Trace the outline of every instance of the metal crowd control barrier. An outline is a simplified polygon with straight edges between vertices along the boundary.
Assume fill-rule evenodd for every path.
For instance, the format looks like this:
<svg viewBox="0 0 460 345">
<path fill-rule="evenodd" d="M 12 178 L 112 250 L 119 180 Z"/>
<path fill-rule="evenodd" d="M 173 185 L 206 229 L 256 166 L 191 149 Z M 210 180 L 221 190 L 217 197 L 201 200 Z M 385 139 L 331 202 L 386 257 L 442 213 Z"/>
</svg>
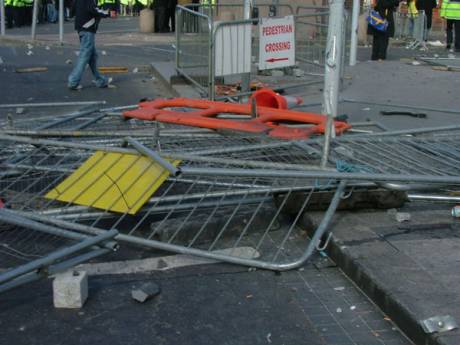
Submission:
<svg viewBox="0 0 460 345">
<path fill-rule="evenodd" d="M 117 249 L 118 244 L 112 239 L 119 233 L 115 230 L 94 236 L 75 232 L 31 220 L 12 210 L 0 209 L 0 248 L 1 268 L 6 270 L 0 273 L 0 293 L 13 288 L 65 270 L 84 262 Z"/>
<path fill-rule="evenodd" d="M 408 41 L 406 48 L 411 49 L 415 49 L 421 45 L 423 45 L 426 35 L 426 17 L 424 11 L 419 11 L 418 15 L 412 18 L 408 13 L 399 11 L 395 13 L 395 37 L 400 39 L 404 39 Z"/>
<path fill-rule="evenodd" d="M 221 99 L 229 96 L 236 97 L 247 95 L 251 87 L 264 86 L 283 89 L 298 87 L 323 82 L 329 11 L 323 7 L 299 7 L 294 15 L 295 27 L 296 64 L 295 68 L 283 68 L 277 77 L 269 71 L 259 71 L 256 60 L 259 52 L 259 32 L 258 23 L 265 13 L 293 14 L 292 6 L 286 5 L 273 5 L 258 4 L 259 12 L 259 18 L 251 19 L 239 19 L 242 15 L 242 7 L 237 5 L 202 6 L 184 7 L 179 5 L 176 9 L 177 22 L 176 39 L 177 43 L 176 66 L 178 73 L 188 80 L 198 88 L 204 97 L 212 99 Z M 242 66 L 249 66 L 250 72 L 242 72 Z M 236 19 L 222 21 L 216 20 L 229 17 Z M 243 79 L 249 80 L 249 86 L 244 84 Z M 343 55 L 347 45 L 343 45 Z M 234 88 L 227 93 L 229 86 Z"/>
</svg>

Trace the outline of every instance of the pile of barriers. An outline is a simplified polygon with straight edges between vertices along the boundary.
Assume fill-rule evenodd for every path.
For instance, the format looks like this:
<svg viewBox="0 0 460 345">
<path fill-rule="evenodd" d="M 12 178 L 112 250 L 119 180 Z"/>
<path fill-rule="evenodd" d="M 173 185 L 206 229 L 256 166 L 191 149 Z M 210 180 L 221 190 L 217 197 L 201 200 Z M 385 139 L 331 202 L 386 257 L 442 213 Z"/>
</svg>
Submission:
<svg viewBox="0 0 460 345">
<path fill-rule="evenodd" d="M 318 249 L 324 249 L 324 237 L 337 210 L 354 208 L 359 204 L 376 208 L 401 207 L 407 199 L 407 191 L 421 188 L 439 190 L 460 186 L 459 126 L 392 132 L 385 132 L 380 125 L 372 133 L 344 134 L 327 140 L 314 134 L 301 140 L 278 139 L 263 132 L 255 134 L 232 130 L 228 131 L 174 124 L 153 119 L 143 120 L 133 116 L 133 111 L 149 108 L 148 104 L 106 109 L 96 104 L 58 117 L 28 117 L 27 121 L 6 120 L 0 135 L 0 223 L 0 256 L 3 270 L 0 274 L 0 292 L 118 249 L 118 245 L 129 245 L 197 256 L 247 266 L 281 271 L 300 267 Z M 196 116 L 197 109 L 182 109 L 182 117 Z M 376 193 L 384 196 L 381 201 L 366 197 Z M 177 112 L 175 107 L 163 111 Z"/>
</svg>

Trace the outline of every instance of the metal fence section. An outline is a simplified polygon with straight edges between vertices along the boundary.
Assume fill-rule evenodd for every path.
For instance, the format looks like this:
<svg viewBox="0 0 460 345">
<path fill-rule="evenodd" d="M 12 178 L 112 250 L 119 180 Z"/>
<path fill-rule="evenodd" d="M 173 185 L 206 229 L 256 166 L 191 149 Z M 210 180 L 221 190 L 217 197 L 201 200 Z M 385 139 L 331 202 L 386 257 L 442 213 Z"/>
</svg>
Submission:
<svg viewBox="0 0 460 345">
<path fill-rule="evenodd" d="M 259 137 L 230 136 L 213 133 L 169 133 L 160 131 L 158 142 L 152 143 L 151 137 L 137 137 L 136 141 L 160 153 L 163 158 L 179 161 L 180 176 L 171 175 L 159 182 L 159 178 L 149 174 L 150 184 L 158 185 L 151 195 L 145 196 L 148 186 L 132 199 L 127 198 L 133 185 L 138 179 L 133 173 L 142 175 L 144 170 L 132 170 L 134 162 L 116 168 L 117 175 L 110 175 L 112 163 L 97 169 L 94 183 L 103 181 L 106 189 L 112 189 L 112 196 L 107 205 L 98 204 L 101 195 L 92 190 L 93 183 L 78 187 L 78 193 L 69 198 L 60 200 L 55 194 L 63 195 L 78 182 L 69 178 L 78 169 L 84 168 L 79 180 L 91 175 L 88 168 L 116 153 L 115 165 L 129 154 L 135 163 L 143 157 L 131 145 L 122 149 L 120 137 L 117 145 L 114 139 L 92 143 L 86 138 L 71 142 L 1 135 L 1 159 L 0 194 L 6 207 L 31 220 L 81 233 L 102 234 L 109 230 L 119 230 L 116 240 L 173 252 L 191 254 L 251 266 L 279 270 L 297 267 L 307 260 L 325 231 L 346 188 L 344 180 L 354 189 L 356 181 L 441 183 L 460 184 L 458 136 L 447 136 L 416 138 L 397 137 L 385 138 L 359 137 L 337 138 L 332 141 L 328 165 L 323 169 L 319 168 L 324 140 L 312 140 L 300 142 L 282 142 Z M 114 210 L 111 205 L 118 203 L 129 205 L 144 197 L 146 201 L 138 211 Z M 318 210 L 318 204 L 322 205 L 322 221 L 311 225 L 308 215 L 310 211 Z M 95 198 L 85 203 L 79 201 L 80 194 L 88 192 Z M 302 255 L 294 255 L 293 248 L 303 247 Z M 311 240 L 306 234 L 315 231 Z M 156 163 L 152 160 L 144 169 Z M 55 196 L 48 196 L 52 190 Z"/>
<path fill-rule="evenodd" d="M 224 4 L 216 6 L 203 6 L 177 7 L 177 48 L 176 65 L 179 73 L 199 88 L 204 97 L 219 99 L 248 95 L 251 90 L 262 87 L 270 87 L 276 89 L 288 89 L 322 82 L 324 74 L 325 53 L 328 25 L 328 10 L 324 7 L 297 7 L 297 15 L 290 5 L 257 4 L 258 18 L 242 20 L 243 10 L 241 6 Z M 295 27 L 295 49 L 296 65 L 292 67 L 279 68 L 275 70 L 260 70 L 257 62 L 259 54 L 259 18 L 274 15 L 281 16 L 286 14 L 294 15 Z M 196 29 L 206 25 L 206 30 Z M 184 28 L 195 28 L 187 32 Z M 343 45 L 343 55 L 347 45 Z M 347 23 L 343 31 L 346 36 L 346 31 Z"/>
<path fill-rule="evenodd" d="M 2 208 L 0 212 L 0 293 L 20 285 L 37 280 L 73 267 L 81 263 L 110 252 L 117 248 L 116 242 L 111 241 L 118 231 L 111 231 L 95 236 L 78 233 L 64 229 L 51 226 L 25 218 L 13 211 Z"/>
<path fill-rule="evenodd" d="M 424 45 L 424 41 L 427 33 L 426 22 L 426 17 L 424 11 L 419 11 L 418 16 L 412 16 L 406 12 L 399 11 L 395 13 L 395 37 L 399 39 L 403 39 L 408 41 L 406 48 L 411 49 L 415 49 L 422 45 Z"/>
</svg>

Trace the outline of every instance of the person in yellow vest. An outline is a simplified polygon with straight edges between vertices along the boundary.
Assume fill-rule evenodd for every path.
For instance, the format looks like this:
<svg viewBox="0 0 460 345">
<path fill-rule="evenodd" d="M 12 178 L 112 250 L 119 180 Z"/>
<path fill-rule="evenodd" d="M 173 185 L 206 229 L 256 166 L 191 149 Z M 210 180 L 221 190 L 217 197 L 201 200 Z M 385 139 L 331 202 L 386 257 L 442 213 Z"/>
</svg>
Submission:
<svg viewBox="0 0 460 345">
<path fill-rule="evenodd" d="M 13 12 L 13 0 L 5 0 L 5 12 L 6 24 L 6 28 L 12 28 L 13 26 L 14 21 Z"/>
<path fill-rule="evenodd" d="M 446 48 L 450 50 L 453 48 L 451 46 L 454 41 L 455 52 L 460 52 L 460 0 L 443 0 L 441 7 L 440 16 L 447 20 L 446 31 Z M 455 41 L 453 35 L 453 29 L 455 29 Z"/>
<path fill-rule="evenodd" d="M 130 6 L 130 1 L 128 0 L 120 0 L 120 7 L 119 12 L 121 15 L 126 16 L 128 14 L 128 10 Z"/>
<path fill-rule="evenodd" d="M 416 0 L 407 0 L 407 10 L 409 22 L 409 28 L 408 26 L 409 33 L 409 37 L 413 37 L 415 20 L 418 16 L 418 11 L 416 5 Z"/>
<path fill-rule="evenodd" d="M 117 12 L 117 7 L 116 0 L 103 0 L 103 4 L 102 6 L 104 10 L 108 10 L 111 15 L 111 17 L 113 12 Z"/>
</svg>

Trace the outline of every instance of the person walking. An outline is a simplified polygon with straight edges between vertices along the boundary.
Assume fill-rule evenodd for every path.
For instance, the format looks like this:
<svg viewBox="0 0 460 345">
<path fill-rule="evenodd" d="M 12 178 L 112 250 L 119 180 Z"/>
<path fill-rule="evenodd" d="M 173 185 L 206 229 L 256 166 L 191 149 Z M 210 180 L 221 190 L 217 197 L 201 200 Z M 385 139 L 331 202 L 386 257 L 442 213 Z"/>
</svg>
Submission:
<svg viewBox="0 0 460 345">
<path fill-rule="evenodd" d="M 455 34 L 455 42 L 454 44 L 455 52 L 460 52 L 460 0 L 443 0 L 441 6 L 440 16 L 446 19 L 446 49 L 452 51 L 452 44 L 454 41 L 454 32 Z"/>
<path fill-rule="evenodd" d="M 389 42 L 389 38 L 394 36 L 395 28 L 393 12 L 397 8 L 399 4 L 399 0 L 377 0 L 377 1 L 373 9 L 378 12 L 383 18 L 387 20 L 388 24 L 386 31 L 380 31 L 369 25 L 368 26 L 368 34 L 372 35 L 373 37 L 372 51 L 371 60 L 376 60 L 381 61 L 386 59 L 388 46 Z"/>
<path fill-rule="evenodd" d="M 97 7 L 95 0 L 75 0 L 74 4 L 75 22 L 75 29 L 78 33 L 80 42 L 80 51 L 77 63 L 68 78 L 68 89 L 75 90 L 81 89 L 80 82 L 86 66 L 88 64 L 95 79 L 96 86 L 102 88 L 108 86 L 109 82 L 110 81 L 99 73 L 97 65 L 97 60 L 98 56 L 96 51 L 95 42 L 95 35 L 101 18 L 109 16 L 107 10 L 103 10 Z"/>
</svg>

